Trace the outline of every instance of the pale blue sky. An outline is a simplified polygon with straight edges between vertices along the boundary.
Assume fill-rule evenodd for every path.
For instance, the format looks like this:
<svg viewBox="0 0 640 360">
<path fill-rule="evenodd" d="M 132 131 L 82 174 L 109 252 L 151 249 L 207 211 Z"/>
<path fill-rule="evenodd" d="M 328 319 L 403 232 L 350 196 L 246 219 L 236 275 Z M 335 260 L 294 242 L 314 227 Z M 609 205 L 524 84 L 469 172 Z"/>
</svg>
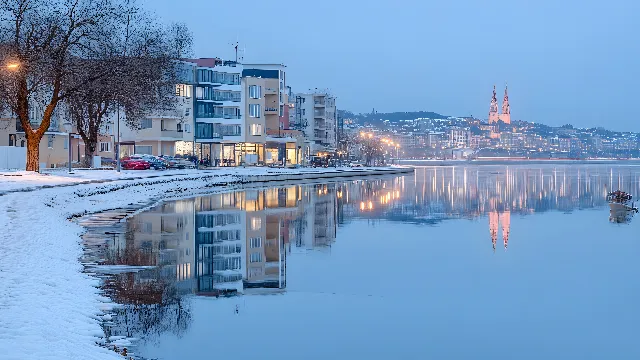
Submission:
<svg viewBox="0 0 640 360">
<path fill-rule="evenodd" d="M 279 1 L 143 0 L 147 9 L 155 11 L 164 22 L 185 21 L 194 33 L 195 56 L 233 58 L 232 44 L 237 39 L 246 50 L 244 62 L 281 62 L 288 66 L 287 82 L 298 92 L 314 87 L 331 89 L 338 98 L 337 107 L 357 112 L 386 111 L 430 110 L 449 115 L 487 117 L 492 88 L 495 82 L 501 102 L 505 80 L 509 83 L 512 118 L 558 125 L 570 123 L 580 126 L 605 126 L 612 129 L 640 131 L 637 110 L 640 44 L 637 37 L 640 30 L 633 24 L 640 10 L 640 0 L 595 0 L 458 0 L 436 1 L 415 0 L 373 1 L 326 0 L 322 1 Z"/>
</svg>

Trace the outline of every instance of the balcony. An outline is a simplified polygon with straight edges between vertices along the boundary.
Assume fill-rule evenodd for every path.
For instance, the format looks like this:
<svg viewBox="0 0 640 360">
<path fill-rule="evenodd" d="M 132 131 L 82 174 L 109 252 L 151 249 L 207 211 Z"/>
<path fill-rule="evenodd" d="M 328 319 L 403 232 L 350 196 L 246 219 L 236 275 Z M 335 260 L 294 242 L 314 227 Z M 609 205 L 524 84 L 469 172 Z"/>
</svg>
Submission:
<svg viewBox="0 0 640 360">
<path fill-rule="evenodd" d="M 215 94 L 212 99 L 212 100 L 220 102 L 227 101 L 236 102 L 240 102 L 241 98 L 240 94 L 234 94 L 233 96 L 222 93 L 223 94 Z"/>
<path fill-rule="evenodd" d="M 279 110 L 278 108 L 270 107 L 265 107 L 264 112 L 265 110 L 265 114 L 279 114 Z"/>
<path fill-rule="evenodd" d="M 325 101 L 323 100 L 318 100 L 314 101 L 314 106 L 317 107 L 324 107 L 325 105 Z"/>
<path fill-rule="evenodd" d="M 278 93 L 278 89 L 276 88 L 264 88 L 265 92 L 265 95 L 277 95 Z"/>
<path fill-rule="evenodd" d="M 55 132 L 59 131 L 59 127 L 57 121 L 52 120 L 48 129 L 47 128 L 47 132 Z M 16 119 L 16 132 L 23 132 L 25 131 L 19 119 Z M 40 123 L 36 122 L 30 122 L 30 124 L 33 130 L 37 130 L 40 125 Z"/>
<path fill-rule="evenodd" d="M 172 130 L 161 130 L 161 136 L 167 138 L 183 139 L 183 133 L 182 131 Z"/>
</svg>

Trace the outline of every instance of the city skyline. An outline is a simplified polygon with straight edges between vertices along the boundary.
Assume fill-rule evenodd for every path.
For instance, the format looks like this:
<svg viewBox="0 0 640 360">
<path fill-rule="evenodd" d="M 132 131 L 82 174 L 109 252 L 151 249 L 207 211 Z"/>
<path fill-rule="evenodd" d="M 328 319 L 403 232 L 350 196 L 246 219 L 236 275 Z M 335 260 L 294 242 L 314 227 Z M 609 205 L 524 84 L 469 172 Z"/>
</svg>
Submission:
<svg viewBox="0 0 640 360">
<path fill-rule="evenodd" d="M 486 114 L 486 90 L 498 79 L 509 80 L 511 93 L 518 99 L 517 119 L 558 126 L 568 123 L 581 127 L 609 126 L 614 130 L 640 131 L 640 125 L 626 118 L 634 111 L 629 107 L 639 95 L 629 72 L 635 68 L 631 62 L 639 53 L 638 45 L 628 39 L 639 4 L 629 1 L 615 0 L 602 7 L 597 1 L 557 3 L 549 0 L 526 5 L 499 0 L 490 6 L 469 0 L 440 4 L 406 1 L 403 6 L 384 4 L 364 9 L 353 3 L 327 1 L 324 8 L 333 9 L 332 22 L 343 26 L 328 26 L 323 18 L 304 15 L 314 11 L 306 6 L 279 7 L 250 1 L 240 22 L 234 17 L 221 17 L 214 25 L 206 20 L 207 14 L 233 12 L 234 6 L 226 3 L 146 1 L 147 7 L 155 11 L 166 21 L 185 21 L 193 31 L 196 57 L 217 54 L 233 59 L 233 43 L 239 41 L 246 62 L 278 61 L 287 64 L 293 88 L 327 87 L 337 94 L 342 108 L 363 113 L 374 107 L 383 112 L 424 109 L 454 116 Z M 486 25 L 486 19 L 499 19 L 509 30 L 501 31 Z M 402 88 L 401 97 L 383 89 Z M 274 25 L 283 21 L 287 24 L 281 32 Z M 330 38 L 333 46 L 318 47 Z M 369 38 L 360 37 L 361 32 L 375 34 Z M 422 14 L 433 14 L 425 24 Z M 416 46 L 420 44 L 429 50 L 429 54 Z M 257 28 L 274 29 L 266 31 L 253 31 Z M 598 22 L 597 31 L 590 26 Z M 416 21 L 424 25 L 414 28 Z M 590 104 L 603 104 L 596 108 Z"/>
</svg>

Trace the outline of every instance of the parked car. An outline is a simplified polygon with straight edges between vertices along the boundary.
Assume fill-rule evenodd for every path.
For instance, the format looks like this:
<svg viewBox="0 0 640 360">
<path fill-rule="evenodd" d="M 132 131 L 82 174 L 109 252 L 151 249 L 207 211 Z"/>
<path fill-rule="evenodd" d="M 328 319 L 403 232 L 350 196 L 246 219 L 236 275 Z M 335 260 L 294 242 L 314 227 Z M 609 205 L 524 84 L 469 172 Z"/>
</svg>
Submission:
<svg viewBox="0 0 640 360">
<path fill-rule="evenodd" d="M 151 166 L 150 163 L 144 160 L 140 159 L 129 159 L 121 161 L 121 165 L 123 169 L 128 170 L 145 170 L 150 169 Z"/>
</svg>

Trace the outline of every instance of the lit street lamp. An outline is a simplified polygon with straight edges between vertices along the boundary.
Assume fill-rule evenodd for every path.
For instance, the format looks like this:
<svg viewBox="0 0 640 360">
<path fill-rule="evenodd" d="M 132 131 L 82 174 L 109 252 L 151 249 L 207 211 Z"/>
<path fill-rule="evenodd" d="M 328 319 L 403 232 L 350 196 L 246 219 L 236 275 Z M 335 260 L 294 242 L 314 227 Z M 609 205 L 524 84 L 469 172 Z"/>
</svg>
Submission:
<svg viewBox="0 0 640 360">
<path fill-rule="evenodd" d="M 71 137 L 72 133 L 71 132 L 73 126 L 70 122 L 66 122 L 62 125 L 67 133 L 68 137 L 68 172 L 72 174 L 72 154 Z"/>
</svg>

